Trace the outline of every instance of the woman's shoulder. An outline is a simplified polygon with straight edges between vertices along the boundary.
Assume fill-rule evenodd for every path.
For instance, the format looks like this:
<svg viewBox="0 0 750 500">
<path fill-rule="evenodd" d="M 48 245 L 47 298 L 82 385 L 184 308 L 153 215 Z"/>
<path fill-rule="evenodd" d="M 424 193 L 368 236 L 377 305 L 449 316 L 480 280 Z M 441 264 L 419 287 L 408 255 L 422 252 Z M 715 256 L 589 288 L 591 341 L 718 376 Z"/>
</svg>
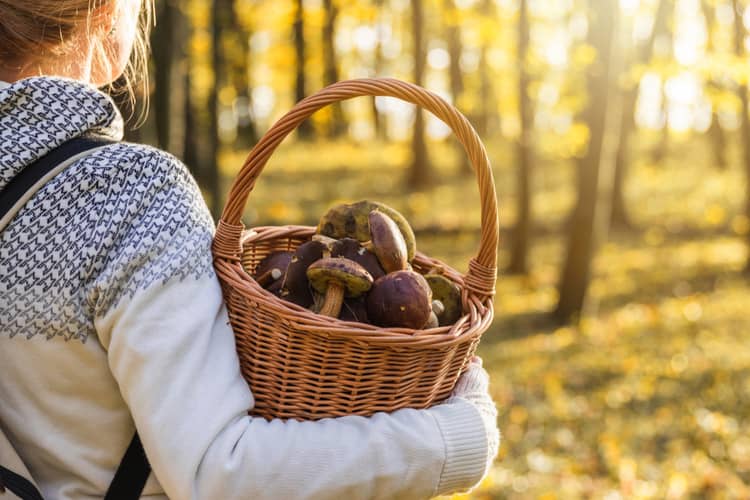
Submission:
<svg viewBox="0 0 750 500">
<path fill-rule="evenodd" d="M 98 149 L 91 154 L 89 163 L 103 175 L 130 175 L 136 172 L 143 174 L 168 177 L 190 175 L 188 169 L 183 162 L 170 153 L 149 145 L 126 142 L 114 142 Z"/>
<path fill-rule="evenodd" d="M 171 154 L 151 146 L 122 142 L 117 142 L 98 149 L 83 159 L 80 168 L 86 170 L 98 180 L 99 199 L 104 211 L 115 214 L 123 214 L 128 219 L 147 215 L 164 220 L 173 219 L 178 216 L 197 221 L 209 231 L 213 231 L 213 223 L 197 183 L 183 162 Z"/>
</svg>

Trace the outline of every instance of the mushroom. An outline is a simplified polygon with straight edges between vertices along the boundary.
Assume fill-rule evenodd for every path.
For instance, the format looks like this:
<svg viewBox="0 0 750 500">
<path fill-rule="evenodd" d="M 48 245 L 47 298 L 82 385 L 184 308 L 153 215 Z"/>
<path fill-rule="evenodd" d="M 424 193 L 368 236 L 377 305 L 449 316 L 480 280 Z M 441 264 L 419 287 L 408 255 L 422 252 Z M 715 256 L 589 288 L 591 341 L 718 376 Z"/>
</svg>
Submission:
<svg viewBox="0 0 750 500">
<path fill-rule="evenodd" d="M 331 257 L 318 260 L 309 266 L 307 270 L 307 276 L 312 287 L 319 292 L 325 294 L 325 300 L 318 314 L 333 317 L 338 317 L 345 296 L 353 298 L 359 297 L 371 288 L 373 281 L 372 277 L 363 267 L 352 260 L 340 257 Z"/>
<path fill-rule="evenodd" d="M 326 245 L 317 241 L 309 241 L 299 246 L 294 253 L 288 266 L 279 295 L 284 299 L 306 308 L 313 304 L 313 294 L 306 273 L 309 266 L 314 262 L 322 258 L 329 248 Z"/>
<path fill-rule="evenodd" d="M 343 238 L 335 242 L 332 247 L 332 257 L 345 257 L 358 263 L 368 271 L 375 280 L 386 274 L 380 264 L 376 255 L 362 246 L 356 239 L 350 238 Z"/>
<path fill-rule="evenodd" d="M 406 242 L 408 261 L 412 261 L 416 253 L 416 243 L 414 233 L 403 215 L 391 207 L 382 203 L 367 200 L 363 200 L 355 203 L 337 205 L 328 210 L 321 218 L 317 227 L 317 233 L 336 238 L 351 237 L 361 241 L 366 241 L 370 239 L 370 233 L 368 225 L 368 216 L 371 211 L 378 210 L 389 216 L 396 223 Z"/>
<path fill-rule="evenodd" d="M 439 322 L 436 314 L 434 311 L 430 313 L 427 323 L 421 328 L 426 329 L 436 328 L 439 326 Z"/>
<path fill-rule="evenodd" d="M 413 271 L 404 270 L 391 273 L 382 277 L 375 282 L 367 297 L 367 310 L 369 320 L 376 325 L 386 327 L 403 327 L 415 329 L 421 329 L 428 321 L 432 310 L 431 306 L 432 294 L 429 286 L 423 276 Z"/>
<path fill-rule="evenodd" d="M 283 275 L 282 271 L 278 268 L 274 268 L 267 271 L 261 275 L 256 278 L 256 280 L 261 287 L 267 288 L 267 286 L 280 279 Z"/>
<path fill-rule="evenodd" d="M 388 273 L 407 269 L 408 264 L 406 243 L 402 234 L 395 222 L 387 215 L 377 210 L 372 210 L 368 216 L 371 237 L 370 241 L 363 243 L 363 246 L 374 253 L 384 270 Z"/>
<path fill-rule="evenodd" d="M 262 287 L 266 288 L 275 281 L 283 277 L 287 270 L 288 266 L 292 259 L 293 253 L 289 251 L 279 251 L 268 255 L 260 261 L 255 270 L 254 278 Z"/>
<path fill-rule="evenodd" d="M 450 325 L 456 322 L 462 315 L 462 300 L 460 288 L 454 282 L 442 275 L 430 273 L 424 276 L 432 292 L 433 299 L 440 302 L 440 307 L 433 308 L 438 318 L 440 326 Z"/>
<path fill-rule="evenodd" d="M 362 297 L 345 299 L 338 318 L 345 321 L 350 321 L 364 323 L 368 323 L 366 300 L 363 295 Z"/>
</svg>

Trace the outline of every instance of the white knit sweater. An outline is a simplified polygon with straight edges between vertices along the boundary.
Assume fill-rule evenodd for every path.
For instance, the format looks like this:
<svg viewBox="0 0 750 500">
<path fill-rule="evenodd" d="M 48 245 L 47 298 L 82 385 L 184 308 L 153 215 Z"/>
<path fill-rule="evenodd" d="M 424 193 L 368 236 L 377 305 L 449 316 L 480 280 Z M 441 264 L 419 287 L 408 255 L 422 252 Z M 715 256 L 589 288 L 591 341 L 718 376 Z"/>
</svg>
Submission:
<svg viewBox="0 0 750 500">
<path fill-rule="evenodd" d="M 196 184 L 182 164 L 164 152 L 141 146 L 117 143 L 80 160 L 42 187 L 0 235 L 0 423 L 48 499 L 102 498 L 136 426 L 154 471 L 143 496 L 180 499 L 423 498 L 473 487 L 486 470 L 487 446 L 480 415 L 472 405 L 459 401 L 423 411 L 407 410 L 367 418 L 349 417 L 312 422 L 267 421 L 246 415 L 254 400 L 239 372 L 233 337 L 209 253 L 214 226 Z M 87 85 L 60 79 L 32 78 L 0 89 L 0 188 L 32 161 L 74 136 L 92 133 L 120 139 L 123 122 L 109 98 Z"/>
</svg>

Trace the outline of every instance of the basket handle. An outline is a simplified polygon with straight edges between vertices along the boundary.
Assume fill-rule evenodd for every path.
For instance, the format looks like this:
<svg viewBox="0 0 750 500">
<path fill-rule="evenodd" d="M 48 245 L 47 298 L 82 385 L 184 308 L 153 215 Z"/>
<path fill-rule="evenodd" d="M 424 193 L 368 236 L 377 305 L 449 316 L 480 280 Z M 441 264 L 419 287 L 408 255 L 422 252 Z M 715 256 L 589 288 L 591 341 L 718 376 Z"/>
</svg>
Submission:
<svg viewBox="0 0 750 500">
<path fill-rule="evenodd" d="M 389 96 L 415 104 L 431 112 L 449 126 L 465 148 L 478 179 L 481 205 L 481 237 L 477 256 L 471 260 L 468 272 L 464 279 L 466 286 L 481 295 L 488 297 L 494 295 L 497 272 L 497 254 L 499 239 L 498 209 L 493 175 L 487 153 L 479 137 L 467 119 L 454 107 L 437 95 L 416 85 L 390 78 L 375 78 L 342 81 L 329 86 L 302 100 L 274 124 L 250 152 L 231 188 L 217 230 L 213 245 L 214 257 L 238 261 L 241 254 L 240 241 L 244 227 L 241 220 L 249 195 L 268 160 L 281 142 L 306 119 L 321 108 L 332 103 L 360 96 Z"/>
</svg>

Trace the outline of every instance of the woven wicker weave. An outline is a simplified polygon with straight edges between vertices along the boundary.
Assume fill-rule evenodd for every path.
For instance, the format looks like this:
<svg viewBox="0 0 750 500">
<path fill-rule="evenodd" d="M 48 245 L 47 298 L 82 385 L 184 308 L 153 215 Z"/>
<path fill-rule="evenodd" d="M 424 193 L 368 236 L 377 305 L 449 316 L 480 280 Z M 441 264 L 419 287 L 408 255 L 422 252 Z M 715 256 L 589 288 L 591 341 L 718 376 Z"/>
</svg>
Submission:
<svg viewBox="0 0 750 500">
<path fill-rule="evenodd" d="M 214 262 L 223 290 L 236 340 L 242 371 L 255 396 L 255 406 L 251 413 L 268 418 L 316 419 L 347 415 L 370 415 L 379 411 L 392 411 L 402 408 L 426 408 L 448 397 L 461 371 L 473 354 L 481 336 L 492 323 L 498 241 L 498 217 L 494 181 L 487 154 L 477 134 L 463 115 L 437 95 L 414 85 L 393 79 L 362 79 L 336 83 L 301 101 L 274 125 L 251 151 L 232 187 L 213 244 Z M 329 104 L 358 96 L 391 96 L 421 106 L 448 124 L 464 146 L 477 175 L 481 205 L 481 238 L 477 256 L 470 261 L 467 275 L 463 275 L 441 262 L 418 253 L 413 264 L 416 271 L 424 273 L 438 267 L 462 289 L 464 315 L 455 325 L 425 330 L 388 329 L 321 316 L 278 298 L 262 288 L 243 270 L 242 259 L 251 270 L 270 252 L 293 249 L 311 237 L 316 228 L 304 226 L 258 227 L 246 232 L 240 220 L 249 195 L 270 156 L 285 137 L 314 112 Z"/>
</svg>

